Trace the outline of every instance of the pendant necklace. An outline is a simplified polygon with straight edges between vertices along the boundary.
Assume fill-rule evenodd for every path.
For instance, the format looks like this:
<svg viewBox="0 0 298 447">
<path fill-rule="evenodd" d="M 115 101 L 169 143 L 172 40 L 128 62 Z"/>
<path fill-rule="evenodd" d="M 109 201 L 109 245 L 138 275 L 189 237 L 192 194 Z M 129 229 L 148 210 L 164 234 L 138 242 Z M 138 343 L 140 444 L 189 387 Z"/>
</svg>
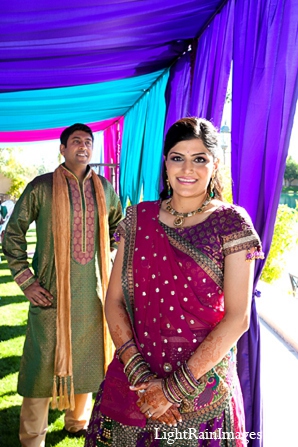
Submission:
<svg viewBox="0 0 298 447">
<path fill-rule="evenodd" d="M 174 220 L 174 226 L 177 228 L 182 227 L 184 223 L 185 219 L 185 218 L 190 217 L 202 212 L 205 209 L 212 199 L 209 195 L 208 197 L 205 201 L 201 206 L 201 207 L 193 211 L 186 213 L 181 213 L 175 210 L 171 205 L 172 197 L 166 201 L 166 209 L 168 212 L 176 217 Z"/>
</svg>

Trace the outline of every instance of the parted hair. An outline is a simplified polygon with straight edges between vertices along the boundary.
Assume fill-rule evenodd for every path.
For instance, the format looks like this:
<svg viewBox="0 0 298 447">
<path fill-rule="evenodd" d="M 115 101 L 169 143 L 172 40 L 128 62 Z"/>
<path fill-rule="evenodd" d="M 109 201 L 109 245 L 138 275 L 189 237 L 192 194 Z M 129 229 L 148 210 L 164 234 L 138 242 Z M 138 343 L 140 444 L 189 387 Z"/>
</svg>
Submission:
<svg viewBox="0 0 298 447">
<path fill-rule="evenodd" d="M 191 117 L 183 118 L 174 123 L 168 130 L 165 138 L 163 154 L 166 160 L 169 152 L 178 142 L 196 139 L 200 139 L 206 148 L 211 154 L 214 160 L 218 160 L 219 142 L 218 131 L 211 122 L 203 118 Z M 167 183 L 166 184 L 167 176 L 166 167 L 164 162 L 162 170 L 162 178 L 163 188 L 160 194 L 160 198 L 164 200 L 172 195 L 172 188 L 170 188 L 170 195 L 169 193 Z M 222 193 L 223 187 L 221 182 L 220 175 L 217 168 L 214 178 L 214 188 L 215 198 L 222 200 Z M 210 184 L 209 183 L 208 189 L 209 191 Z"/>
</svg>

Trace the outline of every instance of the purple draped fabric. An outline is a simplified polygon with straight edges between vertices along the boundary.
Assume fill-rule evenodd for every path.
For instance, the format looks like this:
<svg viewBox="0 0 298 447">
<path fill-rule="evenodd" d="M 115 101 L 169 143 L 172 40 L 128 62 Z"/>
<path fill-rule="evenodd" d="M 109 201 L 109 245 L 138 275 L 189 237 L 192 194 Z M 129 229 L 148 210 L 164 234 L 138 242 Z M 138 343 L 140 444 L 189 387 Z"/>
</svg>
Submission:
<svg viewBox="0 0 298 447">
<path fill-rule="evenodd" d="M 263 249 L 267 255 L 270 248 L 281 188 L 298 91 L 298 2 L 294 0 L 256 0 L 252 3 L 245 0 L 237 0 L 235 9 L 234 32 L 232 121 L 232 169 L 234 201 L 248 211 L 263 242 Z M 241 354 L 238 359 L 240 376 L 245 399 L 247 431 L 261 431 L 260 413 L 259 326 L 254 302 L 253 301 L 250 331 L 243 335 L 239 343 Z M 264 261 L 258 261 L 256 266 L 255 285 L 260 275 Z M 259 440 L 250 441 L 250 447 L 256 447 L 262 444 Z"/>
<path fill-rule="evenodd" d="M 191 50 L 182 55 L 175 64 L 171 67 L 169 79 L 166 92 L 167 113 L 164 132 L 166 133 L 170 126 L 179 119 L 188 115 L 189 106 L 190 90 L 191 62 L 191 55 L 193 50 Z"/>
<path fill-rule="evenodd" d="M 43 2 L 16 0 L 1 4 L 0 57 L 1 61 L 0 82 L 0 92 L 89 84 L 125 78 L 157 71 L 168 67 L 188 46 L 188 39 L 193 39 L 224 0 L 172 0 L 168 2 L 157 0 L 88 0 L 84 2 L 77 0 L 43 0 Z"/>
<path fill-rule="evenodd" d="M 194 75 L 192 82 L 192 91 L 189 111 L 191 115 L 205 118 L 212 121 L 216 127 L 220 128 L 228 81 L 231 67 L 234 11 L 234 0 L 232 0 L 226 4 L 218 15 L 214 19 L 199 39 L 197 48 Z"/>
<path fill-rule="evenodd" d="M 211 119 L 216 126 L 220 127 L 226 94 L 232 56 L 233 18 L 234 4 L 234 0 L 224 6 L 224 7 L 201 36 L 198 42 L 193 79 L 191 81 L 192 61 L 192 57 L 194 50 L 188 51 L 181 57 L 171 69 L 169 81 L 166 94 L 167 104 L 167 116 L 165 126 L 165 133 L 172 124 L 177 120 L 183 117 L 192 115 Z"/>
</svg>

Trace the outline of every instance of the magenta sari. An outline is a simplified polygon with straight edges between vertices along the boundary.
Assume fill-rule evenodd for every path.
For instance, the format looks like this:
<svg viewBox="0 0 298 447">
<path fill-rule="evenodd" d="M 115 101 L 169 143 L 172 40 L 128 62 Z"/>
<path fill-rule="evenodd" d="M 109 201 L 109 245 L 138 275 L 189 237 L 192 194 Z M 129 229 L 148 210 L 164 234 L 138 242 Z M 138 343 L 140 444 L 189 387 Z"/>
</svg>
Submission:
<svg viewBox="0 0 298 447">
<path fill-rule="evenodd" d="M 125 239 L 125 251 L 122 278 L 123 290 L 127 310 L 138 348 L 152 371 L 159 377 L 166 377 L 191 356 L 200 344 L 224 316 L 223 275 L 224 256 L 235 251 L 261 244 L 248 217 L 240 208 L 224 204 L 199 225 L 178 230 L 166 226 L 158 220 L 160 202 L 145 202 L 128 209 L 126 218 L 119 224 L 118 231 Z M 236 348 L 234 347 L 214 368 L 201 378 L 200 392 L 193 401 L 184 400 L 179 410 L 184 421 L 201 432 L 205 430 L 214 431 L 225 428 L 238 435 L 239 439 L 229 440 L 227 444 L 220 440 L 211 440 L 210 446 L 225 445 L 241 447 L 245 445 L 243 403 L 236 370 Z M 158 423 L 149 423 L 136 405 L 137 394 L 129 390 L 129 384 L 123 370 L 123 365 L 115 357 L 108 369 L 104 383 L 100 390 L 88 432 L 86 446 L 101 445 L 100 420 L 101 416 L 108 418 L 126 429 L 132 427 L 135 434 L 139 428 L 138 443 L 130 445 L 147 446 L 162 446 L 164 441 L 154 438 L 152 434 Z M 203 446 L 205 441 L 199 440 L 184 444 L 190 446 Z M 125 446 L 128 441 L 123 440 L 123 444 L 118 440 L 107 445 Z M 181 439 L 177 445 L 182 446 Z"/>
</svg>

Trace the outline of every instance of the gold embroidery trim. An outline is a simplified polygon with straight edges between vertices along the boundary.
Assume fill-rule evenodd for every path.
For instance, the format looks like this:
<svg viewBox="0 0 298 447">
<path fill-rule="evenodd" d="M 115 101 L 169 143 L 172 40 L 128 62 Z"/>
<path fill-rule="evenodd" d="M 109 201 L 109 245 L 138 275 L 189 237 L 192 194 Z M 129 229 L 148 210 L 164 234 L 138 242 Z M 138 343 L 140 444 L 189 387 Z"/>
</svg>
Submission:
<svg viewBox="0 0 298 447">
<path fill-rule="evenodd" d="M 232 247 L 247 243 L 247 242 L 254 241 L 256 242 L 256 246 L 259 245 L 259 242 L 254 234 L 235 240 L 230 241 L 223 244 L 223 250 L 225 250 Z"/>
</svg>

